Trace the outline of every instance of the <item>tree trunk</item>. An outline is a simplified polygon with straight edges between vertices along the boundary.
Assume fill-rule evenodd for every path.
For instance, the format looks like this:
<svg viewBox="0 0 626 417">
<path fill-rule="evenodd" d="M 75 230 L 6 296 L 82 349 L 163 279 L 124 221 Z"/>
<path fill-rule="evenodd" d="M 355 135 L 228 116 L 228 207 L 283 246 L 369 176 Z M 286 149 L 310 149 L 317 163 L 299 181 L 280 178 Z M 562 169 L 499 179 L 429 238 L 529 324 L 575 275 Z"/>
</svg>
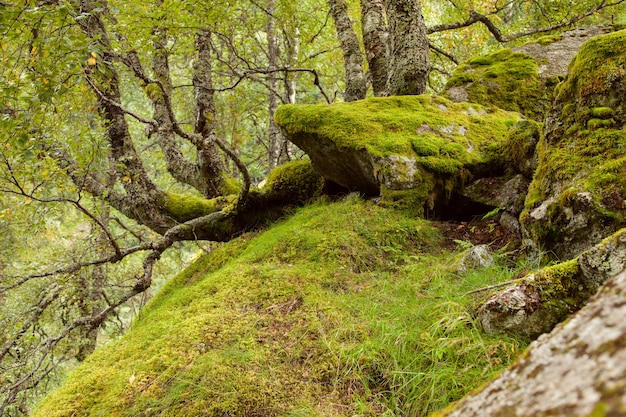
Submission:
<svg viewBox="0 0 626 417">
<path fill-rule="evenodd" d="M 210 30 L 201 30 L 197 33 L 196 40 L 197 57 L 193 66 L 193 82 L 195 95 L 196 113 L 195 133 L 202 137 L 201 143 L 195 143 L 198 155 L 197 159 L 201 175 L 207 185 L 207 189 L 203 194 L 207 197 L 215 197 L 223 194 L 223 176 L 224 164 L 220 156 L 215 140 L 217 136 L 216 129 L 216 113 L 213 84 L 212 79 L 211 34 Z"/>
<path fill-rule="evenodd" d="M 389 22 L 389 31 L 390 53 L 388 91 L 390 95 L 417 95 L 425 93 L 430 66 L 429 57 L 429 47 L 424 20 L 421 11 L 421 3 L 417 0 L 386 0 L 387 14 Z"/>
<path fill-rule="evenodd" d="M 361 0 L 362 27 L 363 41 L 369 66 L 369 72 L 371 76 L 373 91 L 375 96 L 387 96 L 388 68 L 388 40 L 389 36 L 387 24 L 385 20 L 384 0 Z"/>
<path fill-rule="evenodd" d="M 274 121 L 274 113 L 280 104 L 280 98 L 278 94 L 279 79 L 276 71 L 278 67 L 279 50 L 275 28 L 275 19 L 273 15 L 275 11 L 275 0 L 268 0 L 267 4 L 268 18 L 268 22 L 266 27 L 269 69 L 270 71 L 268 79 L 269 92 L 268 103 L 268 111 L 269 115 L 268 122 L 268 135 L 269 139 L 268 154 L 268 167 L 270 171 L 279 164 L 282 147 L 285 140 L 280 129 Z"/>
<path fill-rule="evenodd" d="M 346 74 L 346 86 L 344 94 L 344 101 L 349 102 L 365 98 L 367 86 L 362 67 L 363 59 L 362 53 L 360 49 L 359 42 L 353 29 L 352 23 L 348 15 L 347 5 L 345 0 L 329 0 L 330 11 L 334 21 L 344 58 L 344 63 Z"/>
<path fill-rule="evenodd" d="M 104 289 L 108 280 L 107 270 L 105 265 L 98 265 L 79 272 L 79 276 L 80 282 L 78 306 L 82 317 L 96 317 L 105 307 L 105 300 Z M 82 361 L 96 349 L 99 331 L 103 323 L 95 321 L 94 325 L 84 327 L 79 329 L 80 339 L 78 342 L 78 350 L 75 357 L 78 361 Z M 96 251 L 105 250 L 109 244 L 108 238 L 106 234 L 103 230 L 99 230 L 96 234 L 94 241 L 94 248 Z M 108 226 L 110 219 L 110 210 L 107 206 L 103 204 L 103 211 L 100 219 L 102 223 Z"/>
</svg>

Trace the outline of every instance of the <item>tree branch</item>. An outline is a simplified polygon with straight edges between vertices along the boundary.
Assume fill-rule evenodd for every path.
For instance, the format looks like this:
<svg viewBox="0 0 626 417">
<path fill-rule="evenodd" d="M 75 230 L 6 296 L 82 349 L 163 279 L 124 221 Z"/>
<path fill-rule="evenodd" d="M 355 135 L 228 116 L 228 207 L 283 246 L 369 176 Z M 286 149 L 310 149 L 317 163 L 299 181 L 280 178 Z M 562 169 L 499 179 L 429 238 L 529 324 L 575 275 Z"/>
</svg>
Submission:
<svg viewBox="0 0 626 417">
<path fill-rule="evenodd" d="M 507 43 L 518 39 L 524 37 L 536 34 L 545 33 L 571 26 L 585 18 L 590 16 L 603 9 L 621 4 L 626 0 L 618 0 L 611 2 L 604 0 L 596 6 L 580 14 L 575 16 L 564 22 L 547 27 L 534 29 L 518 33 L 508 36 L 503 36 L 501 31 L 493 21 L 489 19 L 488 15 L 484 15 L 472 10 L 469 13 L 469 17 L 465 21 L 439 25 L 434 26 L 426 29 L 428 34 L 436 33 L 468 27 L 479 22 L 485 25 L 485 26 L 498 42 L 503 43 Z"/>
</svg>

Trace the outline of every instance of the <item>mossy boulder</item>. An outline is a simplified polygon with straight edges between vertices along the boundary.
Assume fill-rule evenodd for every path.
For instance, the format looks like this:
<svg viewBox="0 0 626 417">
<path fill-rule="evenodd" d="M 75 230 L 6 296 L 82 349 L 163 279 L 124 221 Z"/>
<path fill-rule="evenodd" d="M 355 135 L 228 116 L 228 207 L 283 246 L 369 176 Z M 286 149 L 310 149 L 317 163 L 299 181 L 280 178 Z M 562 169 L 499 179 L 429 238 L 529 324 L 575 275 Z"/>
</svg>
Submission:
<svg viewBox="0 0 626 417">
<path fill-rule="evenodd" d="M 622 273 L 609 280 L 599 293 L 592 299 L 588 305 L 550 333 L 533 342 L 515 363 L 491 382 L 440 412 L 433 413 L 430 417 L 467 417 L 500 416 L 532 417 L 539 416 L 623 416 L 626 409 L 626 313 L 626 273 Z"/>
<path fill-rule="evenodd" d="M 304 204 L 312 199 L 321 195 L 324 183 L 323 178 L 314 171 L 309 160 L 301 160 L 293 161 L 280 165 L 270 172 L 264 187 L 264 192 L 277 198 L 281 198 L 294 204 Z"/>
<path fill-rule="evenodd" d="M 443 94 L 454 101 L 467 101 L 519 112 L 532 119 L 542 121 L 554 98 L 554 88 L 566 73 L 567 66 L 582 44 L 591 37 L 611 30 L 611 27 L 596 26 L 567 32 L 561 35 L 545 36 L 527 44 L 513 49 L 503 49 L 488 55 L 475 57 L 459 65 L 445 86 Z"/>
<path fill-rule="evenodd" d="M 280 107 L 275 114 L 275 119 L 289 139 L 308 154 L 316 171 L 324 177 L 348 189 L 370 196 L 383 195 L 383 200 L 412 206 L 419 214 L 433 209 L 435 202 L 446 197 L 474 176 L 503 169 L 503 157 L 498 149 L 507 140 L 509 131 L 521 119 L 518 114 L 467 103 L 454 103 L 442 97 L 423 95 L 416 96 L 373 98 L 350 103 L 340 103 L 329 105 L 288 105 Z"/>
<path fill-rule="evenodd" d="M 626 269 L 626 228 L 616 233 L 574 259 L 548 267 L 526 275 L 516 283 L 486 300 L 477 310 L 477 316 L 486 333 L 507 333 L 532 338 L 548 332 L 570 314 L 577 311 L 584 306 L 592 295 L 611 277 Z"/>
<path fill-rule="evenodd" d="M 567 78 L 557 89 L 557 98 L 546 119 L 544 138 L 538 146 L 539 164 L 529 190 L 521 220 L 527 242 L 540 250 L 549 250 L 562 260 L 574 257 L 617 230 L 626 225 L 626 120 L 626 30 L 595 37 L 585 43 L 571 64 Z"/>
</svg>

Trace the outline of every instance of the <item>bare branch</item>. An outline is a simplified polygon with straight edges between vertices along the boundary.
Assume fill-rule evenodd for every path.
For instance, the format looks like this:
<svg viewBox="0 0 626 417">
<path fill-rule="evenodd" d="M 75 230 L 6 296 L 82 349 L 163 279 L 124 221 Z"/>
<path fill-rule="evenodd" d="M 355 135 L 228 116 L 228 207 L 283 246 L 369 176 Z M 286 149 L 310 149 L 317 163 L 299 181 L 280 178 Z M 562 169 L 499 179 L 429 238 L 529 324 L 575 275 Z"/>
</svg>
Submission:
<svg viewBox="0 0 626 417">
<path fill-rule="evenodd" d="M 459 61 L 453 55 L 448 53 L 435 45 L 431 42 L 429 42 L 429 48 L 439 54 L 443 56 L 454 63 L 458 65 Z"/>
<path fill-rule="evenodd" d="M 134 118 L 138 121 L 142 123 L 156 127 L 158 126 L 157 122 L 154 120 L 146 118 L 122 106 L 122 104 L 116 102 L 110 99 L 104 95 L 97 86 L 93 83 L 88 74 L 85 73 L 85 78 L 92 88 L 98 95 L 102 100 L 116 107 L 121 111 L 126 114 Z"/>
<path fill-rule="evenodd" d="M 437 25 L 427 29 L 428 34 L 436 33 L 468 27 L 479 22 L 485 25 L 485 26 L 498 42 L 503 43 L 507 43 L 518 39 L 524 37 L 536 34 L 545 33 L 571 26 L 589 16 L 603 9 L 621 4 L 626 0 L 618 0 L 611 2 L 604 0 L 594 7 L 580 14 L 575 16 L 564 22 L 546 27 L 534 29 L 518 33 L 508 36 L 503 36 L 501 31 L 491 19 L 486 15 L 481 14 L 471 9 L 468 20 L 447 24 Z"/>
</svg>

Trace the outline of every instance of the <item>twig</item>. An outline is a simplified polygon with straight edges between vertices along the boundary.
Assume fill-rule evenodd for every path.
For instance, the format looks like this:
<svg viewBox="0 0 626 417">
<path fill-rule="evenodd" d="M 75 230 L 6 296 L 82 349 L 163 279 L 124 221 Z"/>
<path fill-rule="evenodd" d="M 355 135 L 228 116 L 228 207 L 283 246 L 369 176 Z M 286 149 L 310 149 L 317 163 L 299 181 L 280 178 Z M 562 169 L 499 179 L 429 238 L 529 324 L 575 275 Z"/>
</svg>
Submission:
<svg viewBox="0 0 626 417">
<path fill-rule="evenodd" d="M 462 296 L 465 296 L 481 292 L 488 291 L 494 289 L 499 288 L 513 284 L 517 282 L 519 282 L 525 279 L 525 277 L 522 277 L 497 284 L 473 290 L 462 294 Z"/>
</svg>

